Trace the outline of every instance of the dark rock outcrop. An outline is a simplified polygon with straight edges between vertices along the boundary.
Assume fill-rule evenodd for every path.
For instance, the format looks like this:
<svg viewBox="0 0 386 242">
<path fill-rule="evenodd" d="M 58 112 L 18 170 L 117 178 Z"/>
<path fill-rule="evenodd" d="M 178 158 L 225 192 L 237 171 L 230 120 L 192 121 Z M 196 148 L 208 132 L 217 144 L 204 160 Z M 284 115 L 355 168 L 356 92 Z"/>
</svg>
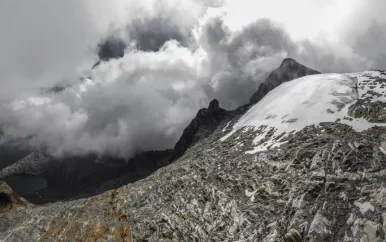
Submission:
<svg viewBox="0 0 386 242">
<path fill-rule="evenodd" d="M 20 199 L 18 195 L 7 185 L 7 183 L 0 181 L 0 213 L 4 212 L 4 210 L 9 209 L 15 206 L 22 205 L 25 203 L 24 201 Z"/>
<path fill-rule="evenodd" d="M 185 129 L 181 137 L 174 147 L 174 154 L 173 159 L 178 158 L 183 155 L 186 150 L 197 142 L 207 137 L 215 131 L 220 123 L 226 116 L 228 112 L 220 107 L 218 100 L 214 99 L 209 104 L 208 108 L 204 108 L 199 110 L 196 116 L 191 122 Z"/>
<path fill-rule="evenodd" d="M 279 68 L 270 73 L 270 74 L 263 83 L 259 86 L 258 90 L 254 93 L 250 100 L 251 103 L 256 103 L 260 101 L 266 94 L 281 84 L 304 76 L 316 74 L 322 74 L 317 71 L 307 67 L 299 63 L 291 58 L 284 59 Z"/>
</svg>

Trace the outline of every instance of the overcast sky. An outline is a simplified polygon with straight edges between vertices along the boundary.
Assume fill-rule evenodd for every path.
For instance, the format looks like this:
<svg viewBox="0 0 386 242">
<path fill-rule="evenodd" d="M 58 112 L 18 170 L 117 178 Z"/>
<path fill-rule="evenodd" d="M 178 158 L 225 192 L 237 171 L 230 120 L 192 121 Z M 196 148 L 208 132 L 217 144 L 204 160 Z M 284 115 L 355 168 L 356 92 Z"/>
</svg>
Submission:
<svg viewBox="0 0 386 242">
<path fill-rule="evenodd" d="M 231 109 L 247 103 L 250 97 L 271 70 L 277 67 L 285 57 L 291 57 L 308 66 L 323 72 L 345 72 L 362 71 L 369 68 L 386 69 L 386 18 L 382 11 L 386 8 L 386 1 L 376 0 L 211 0 L 115 0 L 111 1 L 97 0 L 5 0 L 0 2 L 0 123 L 8 137 L 32 137 L 31 146 L 47 146 L 55 154 L 66 152 L 84 153 L 91 152 L 107 152 L 127 157 L 144 150 L 170 148 L 180 136 L 184 128 L 201 108 L 205 107 L 215 97 L 223 108 Z M 124 43 L 123 57 L 106 61 L 91 69 L 98 60 L 98 47 L 107 39 Z M 65 91 L 58 93 L 46 93 L 41 89 L 59 85 L 70 85 Z"/>
</svg>

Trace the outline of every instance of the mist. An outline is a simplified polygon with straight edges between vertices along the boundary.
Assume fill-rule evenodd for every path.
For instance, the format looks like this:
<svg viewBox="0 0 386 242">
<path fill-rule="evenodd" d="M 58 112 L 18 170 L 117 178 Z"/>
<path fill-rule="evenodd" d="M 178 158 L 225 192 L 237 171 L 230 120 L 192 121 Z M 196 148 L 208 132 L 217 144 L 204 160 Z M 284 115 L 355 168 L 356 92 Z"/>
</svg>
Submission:
<svg viewBox="0 0 386 242">
<path fill-rule="evenodd" d="M 375 1 L 358 1 L 339 5 L 347 8 L 343 19 L 337 19 L 336 29 L 327 35 L 319 34 L 308 25 L 314 21 L 316 30 L 320 24 L 320 33 L 328 29 L 321 20 L 303 19 L 300 11 L 318 11 L 313 8 L 293 6 L 292 15 L 301 16 L 293 25 L 283 23 L 286 16 L 267 10 L 265 16 L 257 11 L 248 17 L 245 10 L 265 6 L 263 1 L 217 1 L 191 0 L 182 2 L 174 0 L 151 1 L 120 1 L 108 4 L 102 1 L 41 1 L 10 1 L 0 4 L 0 29 L 4 36 L 0 40 L 0 122 L 3 140 L 25 137 L 30 147 L 39 149 L 43 147 L 54 155 L 98 153 L 114 155 L 127 158 L 141 151 L 171 148 L 200 108 L 206 107 L 213 98 L 218 99 L 222 108 L 233 109 L 247 103 L 260 84 L 272 70 L 279 66 L 284 58 L 291 57 L 305 65 L 322 72 L 348 72 L 361 71 L 372 68 L 386 69 L 386 36 L 383 30 L 386 26 L 386 19 L 379 13 L 380 5 Z M 42 92 L 42 88 L 50 88 L 57 85 L 65 87 L 53 92 Z M 245 22 L 236 25 L 231 16 L 243 17 L 245 13 Z M 335 8 L 335 1 L 322 6 L 330 11 Z M 304 30 L 306 36 L 294 26 Z"/>
</svg>

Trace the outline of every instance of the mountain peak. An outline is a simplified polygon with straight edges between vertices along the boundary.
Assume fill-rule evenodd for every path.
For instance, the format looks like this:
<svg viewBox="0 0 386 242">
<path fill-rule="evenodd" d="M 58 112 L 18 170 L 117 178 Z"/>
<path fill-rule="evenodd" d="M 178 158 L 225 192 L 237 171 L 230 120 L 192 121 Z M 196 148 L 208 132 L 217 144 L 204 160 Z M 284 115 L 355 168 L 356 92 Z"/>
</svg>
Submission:
<svg viewBox="0 0 386 242">
<path fill-rule="evenodd" d="M 216 110 L 220 108 L 219 103 L 220 102 L 216 99 L 214 99 L 209 103 L 208 110 Z"/>
<path fill-rule="evenodd" d="M 184 130 L 182 135 L 179 140 L 174 147 L 174 151 L 175 155 L 174 159 L 179 157 L 192 145 L 198 141 L 208 136 L 215 131 L 215 130 L 221 122 L 227 115 L 227 111 L 221 108 L 217 99 L 213 99 L 209 104 L 208 108 L 203 108 L 199 110 L 195 118 L 191 122 Z"/>
<path fill-rule="evenodd" d="M 316 74 L 321 74 L 320 72 L 307 67 L 299 63 L 295 60 L 291 58 L 284 59 L 279 67 L 270 73 L 270 74 L 263 83 L 259 86 L 258 90 L 254 93 L 250 100 L 251 103 L 256 103 L 260 101 L 266 94 L 281 84 L 304 76 Z"/>
<path fill-rule="evenodd" d="M 297 61 L 292 58 L 285 58 L 282 62 L 280 66 L 291 64 L 298 64 L 300 65 Z"/>
</svg>

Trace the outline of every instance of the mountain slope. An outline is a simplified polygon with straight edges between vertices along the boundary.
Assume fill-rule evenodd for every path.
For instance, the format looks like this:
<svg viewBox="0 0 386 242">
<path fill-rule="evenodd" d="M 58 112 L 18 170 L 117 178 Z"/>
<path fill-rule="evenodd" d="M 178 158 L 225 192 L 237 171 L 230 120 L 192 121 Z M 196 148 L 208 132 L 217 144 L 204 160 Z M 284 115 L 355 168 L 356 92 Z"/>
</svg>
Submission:
<svg viewBox="0 0 386 242">
<path fill-rule="evenodd" d="M 263 111 L 257 102 L 245 115 L 230 122 L 225 118 L 216 130 L 207 138 L 199 141 L 175 162 L 158 170 L 147 178 L 91 198 L 36 207 L 30 204 L 7 206 L 0 215 L 0 238 L 4 241 L 55 241 L 59 240 L 104 241 L 117 239 L 129 241 L 277 241 L 327 242 L 336 241 L 381 242 L 385 240 L 386 228 L 386 188 L 383 183 L 386 178 L 386 129 L 385 125 L 386 72 L 370 71 L 343 75 L 332 74 L 306 77 L 289 82 L 273 91 L 260 101 L 271 106 L 270 111 Z M 297 120 L 281 123 L 282 104 L 292 92 L 307 92 L 303 96 L 297 97 L 285 106 L 286 117 Z M 261 152 L 255 150 L 261 146 L 262 137 L 271 143 L 283 130 L 288 132 L 273 146 L 265 145 Z M 267 123 L 264 115 L 271 112 L 278 117 Z M 271 132 L 260 132 L 267 124 L 272 127 Z M 290 90 L 277 99 L 278 90 Z M 367 124 L 359 129 L 357 124 Z M 311 115 L 306 115 L 305 111 L 312 111 Z"/>
</svg>

